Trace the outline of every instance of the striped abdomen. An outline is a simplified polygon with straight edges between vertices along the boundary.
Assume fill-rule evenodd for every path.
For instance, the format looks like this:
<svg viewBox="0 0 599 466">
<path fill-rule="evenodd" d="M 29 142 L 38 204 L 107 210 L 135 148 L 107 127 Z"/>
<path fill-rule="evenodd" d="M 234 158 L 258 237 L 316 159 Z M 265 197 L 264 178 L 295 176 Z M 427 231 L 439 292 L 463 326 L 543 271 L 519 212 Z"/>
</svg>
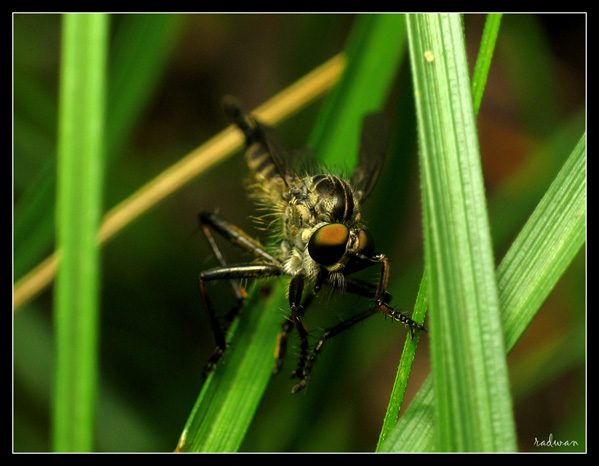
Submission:
<svg viewBox="0 0 599 466">
<path fill-rule="evenodd" d="M 247 146 L 246 159 L 250 170 L 253 187 L 266 196 L 275 203 L 279 202 L 286 187 L 283 170 L 283 164 L 278 155 L 272 153 L 273 149 L 267 134 L 268 128 L 256 121 L 251 115 L 243 113 L 235 101 L 227 101 L 224 106 L 228 115 L 244 134 Z"/>
<path fill-rule="evenodd" d="M 261 197 L 266 197 L 271 204 L 278 204 L 282 199 L 283 194 L 287 189 L 287 185 L 272 156 L 263 143 L 257 141 L 248 146 L 245 156 L 249 167 L 254 192 L 261 193 Z"/>
</svg>

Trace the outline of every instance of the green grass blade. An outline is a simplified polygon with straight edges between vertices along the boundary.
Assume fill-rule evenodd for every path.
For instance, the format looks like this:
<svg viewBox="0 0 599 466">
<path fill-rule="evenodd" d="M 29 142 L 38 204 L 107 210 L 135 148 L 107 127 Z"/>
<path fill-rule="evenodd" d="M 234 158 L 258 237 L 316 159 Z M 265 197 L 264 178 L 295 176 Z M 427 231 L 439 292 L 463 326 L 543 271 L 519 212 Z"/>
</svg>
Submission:
<svg viewBox="0 0 599 466">
<path fill-rule="evenodd" d="M 309 143 L 321 157 L 321 161 L 331 166 L 344 164 L 343 169 L 353 168 L 357 160 L 359 140 L 363 117 L 368 113 L 379 111 L 384 104 L 397 69 L 406 51 L 406 38 L 405 15 L 385 14 L 381 15 L 359 15 L 349 37 L 346 51 L 348 66 L 341 81 L 327 98 L 316 122 Z"/>
<path fill-rule="evenodd" d="M 515 235 L 524 224 L 553 181 L 556 173 L 561 169 L 576 142 L 585 128 L 585 108 L 577 110 L 572 116 L 568 118 L 537 148 L 529 154 L 517 170 L 496 187 L 489 199 L 489 209 L 494 240 L 497 250 L 506 251 Z"/>
<path fill-rule="evenodd" d="M 407 386 L 408 380 L 417 349 L 420 333 L 411 338 L 407 337 L 404 346 L 401 356 L 396 377 L 387 409 L 377 444 L 377 452 L 396 424 L 399 414 Z M 422 323 L 424 320 L 428 306 L 428 289 L 427 274 L 424 272 L 421 282 L 420 287 L 414 309 L 411 317 L 417 322 Z"/>
<path fill-rule="evenodd" d="M 399 366 L 397 375 L 377 445 L 377 449 L 380 448 L 386 437 L 396 424 L 407 385 L 409 375 L 417 346 L 417 340 L 406 340 Z M 492 59 L 501 17 L 499 14 L 489 14 L 487 20 L 473 76 L 472 86 L 474 98 L 474 111 L 478 113 L 488 73 Z M 428 287 L 425 270 L 421 283 L 413 316 L 419 322 L 423 322 L 428 302 Z"/>
<path fill-rule="evenodd" d="M 106 60 L 108 37 L 108 17 L 104 15 L 73 14 L 64 16 L 60 93 L 57 194 L 57 230 L 58 246 L 62 252 L 62 262 L 57 279 L 55 302 L 56 358 L 54 413 L 54 450 L 59 451 L 88 451 L 93 449 L 93 430 L 95 408 L 97 369 L 99 253 L 96 237 L 101 211 L 101 187 L 103 171 L 103 148 Z"/>
<path fill-rule="evenodd" d="M 430 291 L 429 300 L 431 351 L 435 390 L 438 446 L 441 451 L 511 451 L 515 449 L 515 435 L 495 277 L 491 238 L 489 232 L 485 198 L 461 15 L 409 15 L 408 28 L 418 117 L 425 229 L 425 251 Z"/>
<path fill-rule="evenodd" d="M 269 299 L 250 298 L 237 326 L 234 330 L 230 348 L 206 382 L 190 415 L 179 442 L 177 451 L 238 451 L 270 378 L 274 360 L 273 355 L 280 326 L 289 307 L 285 294 L 285 283 L 279 280 Z M 406 30 L 402 28 L 403 16 L 395 15 L 381 17 L 377 16 L 359 16 L 348 47 L 348 64 L 337 91 L 326 98 L 330 101 L 324 103 L 324 109 L 311 140 L 320 158 L 328 164 L 342 164 L 350 168 L 355 161 L 347 158 L 357 156 L 361 121 L 364 114 L 374 110 L 373 104 L 381 105 L 388 92 L 404 43 L 401 39 Z M 375 74 L 364 63 L 388 64 Z M 331 133 L 317 134 L 323 126 L 331 127 Z M 348 125 L 354 128 L 346 138 L 342 135 Z"/>
<path fill-rule="evenodd" d="M 272 373 L 276 340 L 282 319 L 280 309 L 286 306 L 285 298 L 275 291 L 267 300 L 262 299 L 260 293 L 251 292 L 246 311 L 232 328 L 231 346 L 219 363 L 218 368 L 208 376 L 182 434 L 177 450 L 182 451 L 229 452 L 238 450 L 249 426 Z"/>
<path fill-rule="evenodd" d="M 109 60 L 105 136 L 105 150 L 108 163 L 116 156 L 133 130 L 166 68 L 166 63 L 185 23 L 180 15 L 165 15 L 157 14 L 139 15 L 122 15 L 114 32 Z M 55 182 L 55 139 L 48 140 L 45 134 L 38 130 L 23 134 L 23 130 L 18 131 L 28 120 L 21 119 L 15 123 L 15 147 L 32 144 L 34 154 L 46 154 L 45 165 L 33 182 L 29 180 L 15 206 L 14 227 L 15 235 L 15 257 L 14 272 L 16 280 L 20 278 L 40 261 L 53 245 L 54 239 L 53 222 Z M 24 99 L 31 112 L 42 102 L 41 110 L 35 117 L 43 127 L 56 128 L 56 102 L 43 92 L 43 86 L 29 77 L 24 79 L 21 69 L 15 69 L 15 107 L 21 107 Z M 16 152 L 17 158 L 23 158 L 23 150 Z M 48 143 L 48 149 L 41 149 L 43 141 Z M 23 82 L 34 82 L 23 89 Z M 17 110 L 14 115 L 17 119 L 22 112 Z"/>
<path fill-rule="evenodd" d="M 541 201 L 502 261 L 497 271 L 498 286 L 500 291 L 499 296 L 503 312 L 506 346 L 508 350 L 513 348 L 536 314 L 539 308 L 544 301 L 585 241 L 586 201 L 586 134 L 584 134 L 548 191 Z"/>
<path fill-rule="evenodd" d="M 472 80 L 472 89 L 474 109 L 475 113 L 478 114 L 484 91 L 488 74 L 490 67 L 501 22 L 502 14 L 488 14 L 486 20 L 478 56 L 474 70 Z"/>
<path fill-rule="evenodd" d="M 505 256 L 496 271 L 507 352 L 511 351 L 561 276 L 584 244 L 586 217 L 586 158 L 585 137 L 583 136 Z M 430 451 L 434 449 L 435 431 L 433 386 L 430 376 L 413 402 L 382 447 L 382 451 Z"/>
</svg>

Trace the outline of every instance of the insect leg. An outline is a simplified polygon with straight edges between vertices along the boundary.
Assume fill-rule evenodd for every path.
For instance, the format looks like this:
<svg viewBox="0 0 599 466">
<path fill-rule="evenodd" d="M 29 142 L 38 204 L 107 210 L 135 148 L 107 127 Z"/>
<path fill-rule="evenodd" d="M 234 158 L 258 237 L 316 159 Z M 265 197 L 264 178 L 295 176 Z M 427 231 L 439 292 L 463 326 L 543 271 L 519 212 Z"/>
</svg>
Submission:
<svg viewBox="0 0 599 466">
<path fill-rule="evenodd" d="M 344 292 L 350 293 L 369 298 L 374 299 L 376 295 L 378 287 L 367 282 L 357 279 L 353 277 L 345 277 L 344 282 Z M 391 301 L 392 297 L 388 292 L 385 292 L 384 297 L 384 301 L 388 303 Z"/>
<path fill-rule="evenodd" d="M 343 291 L 361 296 L 368 297 L 374 300 L 375 308 L 407 326 L 410 331 L 410 336 L 413 338 L 416 329 L 426 331 L 425 327 L 404 315 L 399 311 L 390 306 L 391 295 L 386 291 L 389 273 L 389 261 L 387 257 L 382 254 L 378 254 L 369 259 L 372 263 L 371 265 L 378 263 L 382 263 L 382 271 L 380 277 L 379 282 L 376 286 L 358 279 L 351 277 L 345 277 L 343 287 Z"/>
<path fill-rule="evenodd" d="M 267 251 L 265 247 L 242 230 L 234 225 L 225 220 L 215 213 L 201 212 L 199 215 L 199 220 L 205 232 L 208 231 L 209 238 L 211 236 L 207 227 L 211 227 L 224 238 L 242 249 L 251 253 L 258 258 L 274 264 L 279 264 L 279 261 Z M 218 258 L 220 253 L 215 243 L 211 242 L 211 246 Z"/>
<path fill-rule="evenodd" d="M 271 255 L 259 242 L 252 238 L 240 229 L 214 213 L 202 212 L 199 215 L 199 221 L 203 232 L 207 239 L 214 254 L 221 266 L 228 266 L 209 228 L 211 228 L 224 238 L 233 244 L 251 253 L 258 258 L 274 264 L 279 264 L 278 260 Z M 231 321 L 237 316 L 241 309 L 243 300 L 247 297 L 247 294 L 240 284 L 238 280 L 230 280 L 237 303 L 227 314 L 227 320 Z"/>
<path fill-rule="evenodd" d="M 292 388 L 292 393 L 297 393 L 306 387 L 314 364 L 318 356 L 321 352 L 326 341 L 357 323 L 362 321 L 379 312 L 378 307 L 373 307 L 342 322 L 324 331 L 322 335 L 314 347 L 309 357 L 307 358 L 305 366 L 301 375 L 299 383 Z"/>
<path fill-rule="evenodd" d="M 303 371 L 309 348 L 308 339 L 308 332 L 301 319 L 302 308 L 301 301 L 304 288 L 305 277 L 301 272 L 292 277 L 289 286 L 289 302 L 291 309 L 290 319 L 293 323 L 298 332 L 300 339 L 300 353 L 296 371 L 291 375 L 297 377 L 302 377 Z"/>
<path fill-rule="evenodd" d="M 200 273 L 199 280 L 199 287 L 210 321 L 211 326 L 215 337 L 216 344 L 216 348 L 205 369 L 206 374 L 212 370 L 226 349 L 226 336 L 231 320 L 227 319 L 225 326 L 222 326 L 217 317 L 215 308 L 206 290 L 205 282 L 209 281 L 218 280 L 231 279 L 235 280 L 247 278 L 263 278 L 281 275 L 285 272 L 279 266 L 270 264 L 244 264 L 240 265 L 222 266 L 207 270 Z"/>
<path fill-rule="evenodd" d="M 361 296 L 370 298 L 374 300 L 374 306 L 362 313 L 348 319 L 329 329 L 325 330 L 313 349 L 311 354 L 306 360 L 304 369 L 299 382 L 292 390 L 293 393 L 300 391 L 307 385 L 313 366 L 318 356 L 321 352 L 326 341 L 357 323 L 379 312 L 385 313 L 408 327 L 412 338 L 416 329 L 422 330 L 426 331 L 425 327 L 414 321 L 389 305 L 392 296 L 386 291 L 389 273 L 389 262 L 385 255 L 377 255 L 372 258 L 372 264 L 381 263 L 383 268 L 379 282 L 376 286 L 353 277 L 345 277 L 343 285 L 343 291 Z M 336 283 L 328 284 L 334 286 Z"/>
<path fill-rule="evenodd" d="M 287 335 L 294 327 L 294 322 L 291 318 L 287 318 L 281 326 L 281 330 L 278 337 L 275 353 L 275 366 L 272 374 L 277 374 L 282 367 L 287 345 Z M 309 293 L 301 304 L 298 313 L 300 317 L 311 303 L 315 295 L 314 293 Z"/>
<path fill-rule="evenodd" d="M 283 323 L 281 327 L 281 331 L 278 338 L 275 356 L 276 361 L 275 363 L 274 374 L 278 373 L 282 366 L 284 357 L 286 351 L 287 335 L 295 325 L 294 321 L 289 316 Z M 298 310 L 298 317 L 301 317 L 314 298 L 320 290 L 326 279 L 326 274 L 322 271 L 318 276 L 314 285 L 313 291 L 305 297 Z M 299 371 L 296 370 L 291 376 L 300 376 Z M 304 365 L 300 357 L 300 364 Z M 296 298 L 297 299 L 301 298 L 301 294 Z M 374 296 L 374 291 L 371 295 Z"/>
<path fill-rule="evenodd" d="M 407 326 L 410 332 L 411 339 L 413 338 L 416 330 L 421 330 L 426 331 L 426 328 L 422 325 L 411 319 L 389 305 L 386 299 L 388 293 L 386 292 L 389 274 L 389 259 L 383 254 L 379 254 L 372 257 L 373 260 L 382 264 L 382 269 L 378 286 L 374 297 L 375 303 L 377 309 L 393 318 L 395 320 Z"/>
</svg>

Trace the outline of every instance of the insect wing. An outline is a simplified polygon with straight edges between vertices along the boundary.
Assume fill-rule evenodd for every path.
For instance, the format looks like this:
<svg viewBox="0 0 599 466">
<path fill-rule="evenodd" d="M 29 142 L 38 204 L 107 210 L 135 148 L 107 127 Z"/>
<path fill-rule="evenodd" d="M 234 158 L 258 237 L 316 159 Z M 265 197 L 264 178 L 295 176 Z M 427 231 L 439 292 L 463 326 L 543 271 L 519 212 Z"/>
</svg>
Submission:
<svg viewBox="0 0 599 466">
<path fill-rule="evenodd" d="M 242 110 L 238 101 L 233 96 L 226 96 L 223 100 L 223 105 L 225 112 L 229 118 L 245 135 L 248 146 L 257 143 L 261 144 L 268 154 L 280 176 L 289 184 L 288 178 L 290 174 L 290 163 L 291 157 L 285 147 L 279 140 L 273 129 L 256 119 L 253 115 L 247 114 Z"/>
<path fill-rule="evenodd" d="M 286 147 L 280 140 L 277 134 L 272 128 L 257 121 L 256 121 L 258 128 L 262 135 L 262 142 L 270 155 L 278 171 L 289 185 L 289 177 L 298 175 L 302 172 L 310 172 L 314 170 L 317 165 L 314 153 L 310 147 L 304 147 L 292 150 Z"/>
<path fill-rule="evenodd" d="M 359 162 L 352 175 L 352 181 L 357 190 L 359 195 L 362 200 L 366 198 L 372 191 L 380 174 L 388 144 L 389 138 L 389 122 L 386 116 L 382 113 L 375 113 L 368 115 L 364 118 L 359 155 Z"/>
</svg>

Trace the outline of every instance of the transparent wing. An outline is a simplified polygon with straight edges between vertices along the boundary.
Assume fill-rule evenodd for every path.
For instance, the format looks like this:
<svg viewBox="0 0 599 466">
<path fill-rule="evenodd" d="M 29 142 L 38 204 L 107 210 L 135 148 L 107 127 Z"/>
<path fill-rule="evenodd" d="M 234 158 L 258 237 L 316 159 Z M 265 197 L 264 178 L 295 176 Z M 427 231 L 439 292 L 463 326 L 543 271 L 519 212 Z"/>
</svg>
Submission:
<svg viewBox="0 0 599 466">
<path fill-rule="evenodd" d="M 380 173 L 388 145 L 389 137 L 389 119 L 382 113 L 374 113 L 366 116 L 363 121 L 363 125 L 361 137 L 361 142 L 359 154 L 359 162 L 352 175 L 352 182 L 357 190 L 359 197 L 363 200 L 372 192 Z"/>
<path fill-rule="evenodd" d="M 281 142 L 276 132 L 268 126 L 256 121 L 258 129 L 261 134 L 261 141 L 265 146 L 279 172 L 286 181 L 291 176 L 296 176 L 302 173 L 310 172 L 316 164 L 316 159 L 314 153 L 310 147 L 304 147 L 297 149 L 290 149 Z"/>
</svg>

